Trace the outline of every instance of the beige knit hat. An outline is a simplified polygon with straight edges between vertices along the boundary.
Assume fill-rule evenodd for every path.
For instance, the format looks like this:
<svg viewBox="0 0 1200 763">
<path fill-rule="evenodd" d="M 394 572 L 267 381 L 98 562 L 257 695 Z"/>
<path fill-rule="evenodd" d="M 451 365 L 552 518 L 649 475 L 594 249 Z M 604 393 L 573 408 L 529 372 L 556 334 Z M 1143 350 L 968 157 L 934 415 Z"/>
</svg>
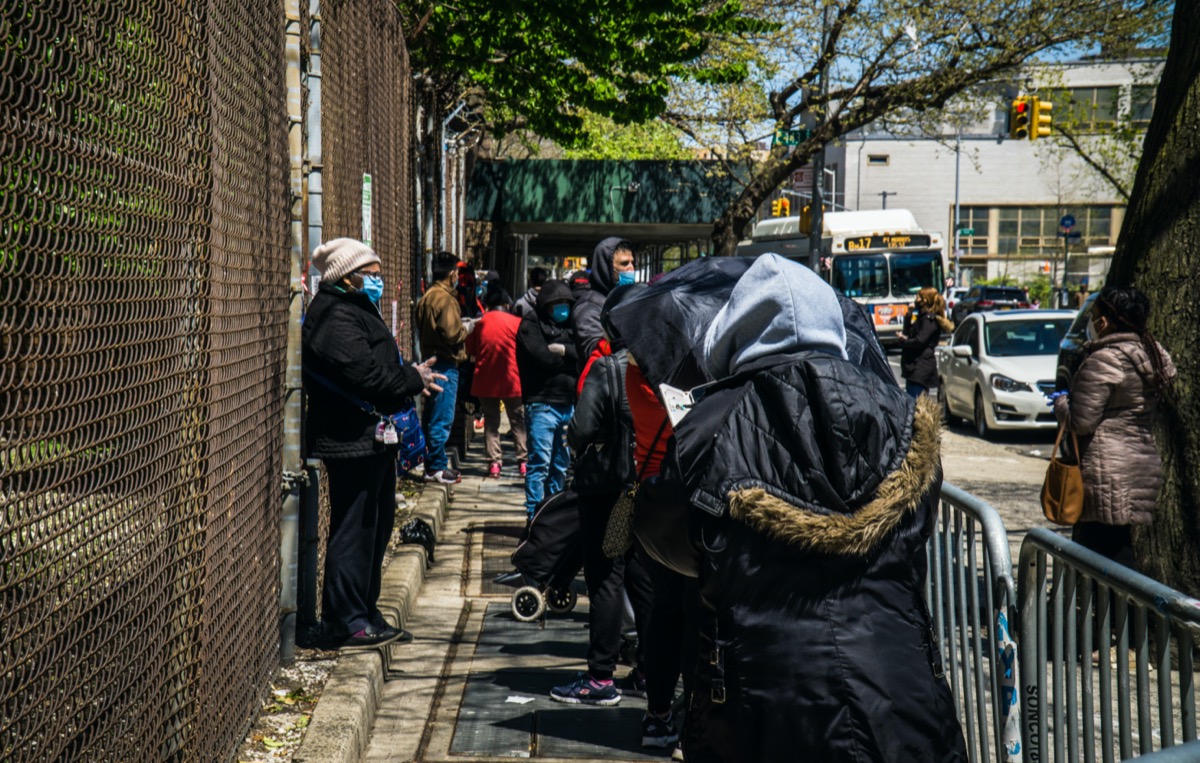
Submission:
<svg viewBox="0 0 1200 763">
<path fill-rule="evenodd" d="M 348 274 L 366 265 L 373 263 L 381 263 L 380 259 L 372 249 L 360 241 L 349 238 L 339 238 L 321 244 L 313 253 L 312 261 L 324 280 L 331 283 L 339 281 Z"/>
</svg>

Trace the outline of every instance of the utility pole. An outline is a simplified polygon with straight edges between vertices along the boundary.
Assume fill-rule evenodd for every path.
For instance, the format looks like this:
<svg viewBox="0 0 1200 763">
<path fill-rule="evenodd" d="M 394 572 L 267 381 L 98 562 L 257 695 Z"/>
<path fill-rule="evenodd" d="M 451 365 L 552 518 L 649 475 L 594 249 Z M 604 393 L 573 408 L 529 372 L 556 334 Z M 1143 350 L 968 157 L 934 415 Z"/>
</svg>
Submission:
<svg viewBox="0 0 1200 763">
<path fill-rule="evenodd" d="M 812 159 L 813 172 L 809 243 L 809 267 L 815 272 L 819 273 L 823 232 L 823 195 L 825 147 L 823 143 Z M 824 57 L 829 31 L 829 5 L 823 6 L 821 45 L 818 56 Z M 817 92 L 824 97 L 828 91 L 827 61 L 820 61 L 819 78 Z M 819 132 L 825 121 L 824 112 L 826 106 L 823 100 L 816 112 L 815 130 Z"/>
<path fill-rule="evenodd" d="M 960 245 L 961 241 L 960 196 L 960 165 L 961 143 L 961 127 L 956 133 L 955 156 L 955 185 L 954 218 L 954 285 L 959 287 L 961 283 L 959 270 L 960 266 L 961 249 Z"/>
<path fill-rule="evenodd" d="M 884 190 L 878 193 L 882 198 L 882 209 L 887 209 L 887 202 L 888 196 L 893 196 L 898 195 L 898 192 L 892 192 Z"/>
</svg>

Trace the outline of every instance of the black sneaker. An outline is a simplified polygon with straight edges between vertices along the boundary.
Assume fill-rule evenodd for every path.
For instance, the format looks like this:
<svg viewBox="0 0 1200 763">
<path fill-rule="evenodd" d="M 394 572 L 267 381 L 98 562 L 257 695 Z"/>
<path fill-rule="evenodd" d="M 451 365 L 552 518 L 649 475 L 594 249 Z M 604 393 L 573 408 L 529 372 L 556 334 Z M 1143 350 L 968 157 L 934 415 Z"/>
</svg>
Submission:
<svg viewBox="0 0 1200 763">
<path fill-rule="evenodd" d="M 388 644 L 401 639 L 407 632 L 388 626 L 381 628 L 374 625 L 370 625 L 348 637 L 340 644 L 341 648 L 357 648 L 376 647 Z M 408 634 L 410 641 L 412 634 Z"/>
<path fill-rule="evenodd" d="M 614 681 L 618 693 L 624 696 L 631 696 L 645 698 L 647 695 L 645 674 L 641 671 L 633 668 L 627 675 Z"/>
<path fill-rule="evenodd" d="M 434 472 L 425 471 L 424 478 L 426 482 L 433 482 L 443 484 L 457 484 L 461 482 L 461 477 L 460 473 L 448 467 Z"/>
<path fill-rule="evenodd" d="M 644 717 L 642 723 L 642 747 L 647 747 L 665 749 L 678 743 L 679 733 L 675 730 L 672 715 L 668 714 L 665 718 L 661 718 L 651 713 L 647 713 Z"/>
</svg>

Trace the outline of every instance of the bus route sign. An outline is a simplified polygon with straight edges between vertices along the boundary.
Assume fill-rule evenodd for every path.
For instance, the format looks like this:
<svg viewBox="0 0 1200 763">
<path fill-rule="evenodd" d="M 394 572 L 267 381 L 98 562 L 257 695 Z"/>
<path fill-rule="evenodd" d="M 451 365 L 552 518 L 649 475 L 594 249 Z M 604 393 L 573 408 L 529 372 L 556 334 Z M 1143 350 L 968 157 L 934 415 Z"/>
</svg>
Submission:
<svg viewBox="0 0 1200 763">
<path fill-rule="evenodd" d="M 885 249 L 930 246 L 930 235 L 896 234 L 894 235 L 875 235 L 854 237 L 845 239 L 845 251 L 859 251 L 871 249 Z"/>
</svg>

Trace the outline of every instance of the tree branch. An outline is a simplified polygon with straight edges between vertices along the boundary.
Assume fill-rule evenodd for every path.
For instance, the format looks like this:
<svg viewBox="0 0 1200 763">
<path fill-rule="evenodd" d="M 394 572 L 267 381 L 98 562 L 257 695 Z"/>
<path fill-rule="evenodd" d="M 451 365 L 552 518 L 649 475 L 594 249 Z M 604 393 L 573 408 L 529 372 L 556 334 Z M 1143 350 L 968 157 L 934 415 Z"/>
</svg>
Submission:
<svg viewBox="0 0 1200 763">
<path fill-rule="evenodd" d="M 1084 162 L 1105 179 L 1105 180 L 1128 205 L 1130 198 L 1130 193 L 1115 176 L 1087 151 L 1074 133 L 1067 128 L 1059 125 L 1057 131 L 1069 144 L 1074 151 Z"/>
<path fill-rule="evenodd" d="M 781 121 L 791 113 L 798 113 L 793 109 L 789 111 L 787 103 L 797 92 L 808 89 L 808 84 L 814 81 L 819 75 L 827 70 L 834 57 L 836 47 L 848 18 L 856 13 L 859 5 L 859 0 L 851 0 L 846 6 L 838 8 L 838 12 L 819 56 L 810 69 L 794 79 L 779 91 L 771 93 L 769 97 L 771 107 L 777 121 Z"/>
</svg>

